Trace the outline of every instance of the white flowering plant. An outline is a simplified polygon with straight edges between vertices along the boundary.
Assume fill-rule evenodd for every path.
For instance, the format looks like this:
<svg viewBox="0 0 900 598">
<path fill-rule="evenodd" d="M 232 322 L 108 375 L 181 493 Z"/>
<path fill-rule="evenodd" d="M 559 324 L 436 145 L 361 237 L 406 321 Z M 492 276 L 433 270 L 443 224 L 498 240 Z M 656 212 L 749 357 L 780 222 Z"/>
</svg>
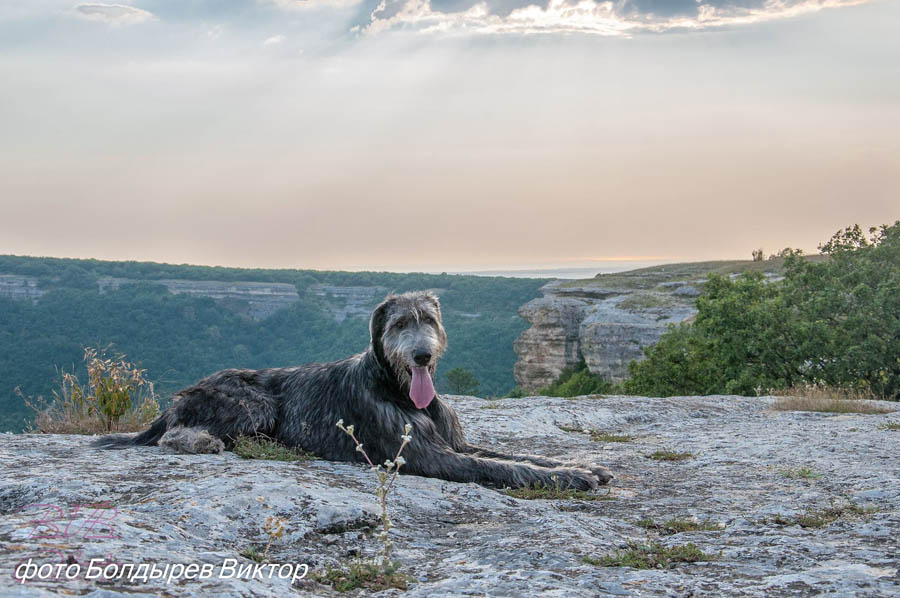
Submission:
<svg viewBox="0 0 900 598">
<path fill-rule="evenodd" d="M 354 441 L 357 452 L 361 453 L 377 478 L 379 484 L 376 492 L 381 508 L 381 530 L 378 534 L 382 546 L 376 558 L 376 564 L 389 573 L 397 570 L 391 558 L 393 545 L 389 535 L 392 524 L 388 511 L 388 497 L 395 481 L 399 474 L 400 467 L 406 463 L 402 455 L 403 450 L 411 440 L 412 425 L 407 423 L 404 428 L 404 433 L 401 437 L 401 444 L 393 460 L 386 460 L 383 464 L 375 465 L 365 451 L 362 444 L 355 435 L 354 424 L 345 426 L 342 419 L 335 424 Z"/>
</svg>

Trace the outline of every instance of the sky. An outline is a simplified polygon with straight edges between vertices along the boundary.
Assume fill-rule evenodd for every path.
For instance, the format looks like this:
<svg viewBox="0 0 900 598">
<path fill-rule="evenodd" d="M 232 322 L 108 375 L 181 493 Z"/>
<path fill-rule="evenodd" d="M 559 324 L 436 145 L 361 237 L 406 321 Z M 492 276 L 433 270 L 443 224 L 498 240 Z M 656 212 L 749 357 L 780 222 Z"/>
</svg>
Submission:
<svg viewBox="0 0 900 598">
<path fill-rule="evenodd" d="M 1 0 L 0 5 L 0 254 L 123 259 L 236 266 L 409 271 L 589 266 L 615 260 L 668 261 L 749 258 L 752 250 L 797 247 L 811 253 L 841 227 L 892 223 L 900 217 L 900 3 L 889 0 L 291 0 L 129 0 L 78 3 L 72 0 Z"/>
</svg>

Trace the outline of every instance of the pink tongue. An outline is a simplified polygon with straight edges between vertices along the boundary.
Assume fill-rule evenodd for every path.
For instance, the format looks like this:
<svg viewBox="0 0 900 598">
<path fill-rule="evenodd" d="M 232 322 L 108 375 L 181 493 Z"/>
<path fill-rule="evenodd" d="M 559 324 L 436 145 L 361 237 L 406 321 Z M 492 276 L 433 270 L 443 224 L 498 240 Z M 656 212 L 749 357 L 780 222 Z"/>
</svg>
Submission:
<svg viewBox="0 0 900 598">
<path fill-rule="evenodd" d="M 426 367 L 414 367 L 412 370 L 412 379 L 410 385 L 410 397 L 417 408 L 422 409 L 428 406 L 435 396 L 435 392 L 431 377 Z"/>
</svg>

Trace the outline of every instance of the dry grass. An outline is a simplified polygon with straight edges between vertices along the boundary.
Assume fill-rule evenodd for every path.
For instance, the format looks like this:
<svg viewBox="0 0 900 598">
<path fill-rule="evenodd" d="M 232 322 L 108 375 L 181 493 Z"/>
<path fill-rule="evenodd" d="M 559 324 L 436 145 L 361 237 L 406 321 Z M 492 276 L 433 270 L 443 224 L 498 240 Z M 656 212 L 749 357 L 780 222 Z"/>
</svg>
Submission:
<svg viewBox="0 0 900 598">
<path fill-rule="evenodd" d="M 890 405 L 885 401 L 877 401 L 875 396 L 869 391 L 836 388 L 818 384 L 814 385 L 810 384 L 772 392 L 778 398 L 773 406 L 775 410 L 838 413 L 883 414 L 897 411 L 899 407 Z"/>
<path fill-rule="evenodd" d="M 694 454 L 687 452 L 681 453 L 668 450 L 658 450 L 653 453 L 645 456 L 651 459 L 659 461 L 674 461 L 674 462 L 687 460 L 693 458 Z"/>
<path fill-rule="evenodd" d="M 144 429 L 159 415 L 159 404 L 153 389 L 153 384 L 144 377 L 145 372 L 120 356 L 113 359 L 105 357 L 102 351 L 86 348 L 84 357 L 89 375 L 88 383 L 82 384 L 73 373 L 60 372 L 58 390 L 53 391 L 53 399 L 48 401 L 41 397 L 26 397 L 16 388 L 17 393 L 35 413 L 34 421 L 26 431 L 32 433 L 75 434 L 100 434 L 112 432 L 136 432 Z"/>
</svg>

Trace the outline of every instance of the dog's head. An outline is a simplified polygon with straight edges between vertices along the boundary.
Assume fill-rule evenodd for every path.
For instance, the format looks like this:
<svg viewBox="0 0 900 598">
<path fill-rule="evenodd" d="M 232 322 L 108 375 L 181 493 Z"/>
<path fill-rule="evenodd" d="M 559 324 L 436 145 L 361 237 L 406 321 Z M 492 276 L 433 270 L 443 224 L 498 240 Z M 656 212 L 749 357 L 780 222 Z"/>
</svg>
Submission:
<svg viewBox="0 0 900 598">
<path fill-rule="evenodd" d="M 446 349 L 447 339 L 442 323 L 439 301 L 431 292 L 410 292 L 398 295 L 390 295 L 375 309 L 370 322 L 372 348 L 379 362 L 393 373 L 402 389 L 407 390 L 410 398 L 417 408 L 422 409 L 428 406 L 435 396 L 433 379 L 436 363 Z"/>
</svg>

